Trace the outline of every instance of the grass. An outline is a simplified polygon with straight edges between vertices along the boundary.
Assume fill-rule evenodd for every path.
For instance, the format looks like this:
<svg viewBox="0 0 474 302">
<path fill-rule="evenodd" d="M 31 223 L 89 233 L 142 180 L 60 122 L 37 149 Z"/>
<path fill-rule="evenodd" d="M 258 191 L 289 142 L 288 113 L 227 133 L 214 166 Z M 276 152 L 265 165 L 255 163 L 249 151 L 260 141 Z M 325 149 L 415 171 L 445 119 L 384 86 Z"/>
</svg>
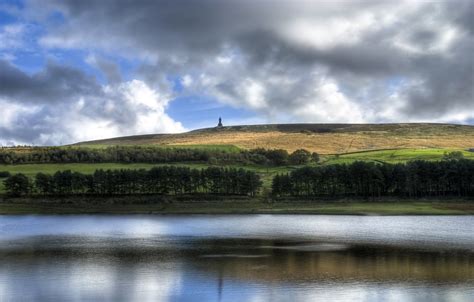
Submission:
<svg viewBox="0 0 474 302">
<path fill-rule="evenodd" d="M 474 127 L 465 125 L 433 124 L 365 124 L 344 125 L 318 124 L 295 124 L 293 125 L 270 125 L 242 126 L 204 129 L 178 134 L 146 135 L 116 138 L 82 143 L 90 146 L 95 144 L 102 145 L 140 145 L 203 146 L 207 145 L 213 147 L 222 145 L 245 149 L 261 148 L 272 149 L 284 149 L 290 152 L 302 148 L 322 154 L 338 154 L 361 151 L 387 149 L 419 149 L 424 148 L 439 149 L 463 149 L 474 148 Z"/>
<path fill-rule="evenodd" d="M 149 169 L 153 167 L 170 165 L 177 166 L 181 166 L 193 168 L 205 168 L 213 165 L 202 163 L 167 163 L 163 164 L 141 163 L 121 164 L 123 163 L 78 163 L 56 164 L 48 164 L 31 164 L 9 165 L 0 165 L 0 171 L 7 171 L 12 174 L 21 173 L 31 177 L 35 176 L 39 172 L 49 174 L 53 174 L 58 171 L 70 170 L 74 172 L 79 172 L 87 174 L 93 173 L 96 169 Z M 221 166 L 239 168 L 243 168 L 254 171 L 258 173 L 271 174 L 285 172 L 298 167 L 299 166 L 287 166 L 271 167 L 252 165 L 228 164 L 230 165 L 216 165 Z"/>
<path fill-rule="evenodd" d="M 157 165 L 142 163 L 130 164 L 108 163 L 84 164 L 86 163 L 72 163 L 68 164 L 31 164 L 9 165 L 0 165 L 0 171 L 8 171 L 12 174 L 18 173 L 22 173 L 30 177 L 34 177 L 39 171 L 46 174 L 53 174 L 58 171 L 70 170 L 75 172 L 79 172 L 87 174 L 91 174 L 98 169 L 105 169 L 103 170 L 112 169 L 148 169 Z"/>
<path fill-rule="evenodd" d="M 474 215 L 474 204 L 463 202 L 394 202 L 377 203 L 373 202 L 333 203 L 324 203 L 310 202 L 266 203 L 259 201 L 239 201 L 237 202 L 185 202 L 142 204 L 115 204 L 111 207 L 109 203 L 86 204 L 33 203 L 29 202 L 20 203 L 6 202 L 0 203 L 0 214 L 89 214 L 93 213 L 114 214 L 314 214 L 349 215 Z"/>
<path fill-rule="evenodd" d="M 242 149 L 234 145 L 228 144 L 194 144 L 190 145 L 168 144 L 138 144 L 133 146 L 150 147 L 170 149 L 193 149 L 200 150 L 219 151 L 231 153 L 236 153 L 241 151 Z M 80 145 L 73 145 L 63 146 L 63 148 L 76 148 L 80 147 L 81 148 L 102 149 L 110 147 L 115 146 L 111 144 L 82 144 Z M 120 144 L 116 146 L 122 146 Z"/>
<path fill-rule="evenodd" d="M 474 152 L 470 152 L 458 149 L 403 149 L 381 150 L 349 153 L 337 155 L 328 155 L 322 157 L 321 165 L 349 163 L 357 160 L 362 161 L 385 163 L 398 163 L 418 159 L 434 161 L 441 160 L 446 152 L 457 151 L 462 151 L 465 158 L 474 160 Z M 39 172 L 49 174 L 53 174 L 57 171 L 71 170 L 71 171 L 89 174 L 93 173 L 96 169 L 149 169 L 155 166 L 169 165 L 182 166 L 193 168 L 205 168 L 211 166 L 210 164 L 200 163 L 157 164 L 141 163 L 126 164 L 116 163 L 98 163 L 94 164 L 84 163 L 72 163 L 68 164 L 32 164 L 10 165 L 0 165 L 0 171 L 8 171 L 13 174 L 18 173 L 22 173 L 30 177 L 34 177 Z M 271 167 L 252 165 L 231 164 L 225 166 L 250 170 L 259 174 L 262 178 L 264 190 L 269 190 L 272 179 L 276 174 L 285 173 L 302 166 L 287 166 Z M 4 192 L 3 181 L 0 180 L 0 193 Z M 230 150 L 234 150 L 232 146 L 224 146 Z"/>
<path fill-rule="evenodd" d="M 195 163 L 161 164 L 135 163 L 131 164 L 109 163 L 96 163 L 92 164 L 86 163 L 70 163 L 66 164 L 32 164 L 10 165 L 0 165 L 0 171 L 9 171 L 11 174 L 22 173 L 31 178 L 34 178 L 37 173 L 40 172 L 47 174 L 53 174 L 58 171 L 70 170 L 74 172 L 80 172 L 86 174 L 92 174 L 95 170 L 100 169 L 106 170 L 109 169 L 150 169 L 153 167 L 167 165 L 182 166 L 200 169 L 212 166 L 208 164 Z M 260 175 L 265 188 L 270 188 L 273 177 L 277 174 L 287 172 L 298 167 L 298 166 L 267 167 L 254 165 L 243 165 L 236 164 L 232 165 L 224 165 L 227 167 L 242 168 L 256 172 Z M 0 194 L 4 192 L 3 180 L 0 178 Z"/>
<path fill-rule="evenodd" d="M 324 159 L 324 164 L 348 163 L 355 161 L 367 161 L 389 163 L 397 163 L 406 162 L 412 160 L 418 160 L 437 161 L 442 160 L 445 153 L 456 151 L 461 151 L 466 159 L 474 160 L 474 152 L 470 152 L 465 150 L 452 148 L 449 149 L 433 148 L 427 149 L 403 149 L 381 150 L 359 152 L 355 152 L 337 155 L 327 156 Z"/>
</svg>

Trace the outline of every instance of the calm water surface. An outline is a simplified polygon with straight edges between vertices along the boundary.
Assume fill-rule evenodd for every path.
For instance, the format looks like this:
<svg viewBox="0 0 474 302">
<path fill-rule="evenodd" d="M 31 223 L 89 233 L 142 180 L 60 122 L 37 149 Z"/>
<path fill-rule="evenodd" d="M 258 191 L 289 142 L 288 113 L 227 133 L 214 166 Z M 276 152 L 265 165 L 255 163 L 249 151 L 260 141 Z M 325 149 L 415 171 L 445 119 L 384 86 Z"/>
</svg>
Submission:
<svg viewBox="0 0 474 302">
<path fill-rule="evenodd" d="M 474 216 L 396 216 L 390 217 L 297 215 L 131 216 L 82 215 L 78 216 L 0 216 L 0 301 L 375 301 L 474 301 Z"/>
</svg>

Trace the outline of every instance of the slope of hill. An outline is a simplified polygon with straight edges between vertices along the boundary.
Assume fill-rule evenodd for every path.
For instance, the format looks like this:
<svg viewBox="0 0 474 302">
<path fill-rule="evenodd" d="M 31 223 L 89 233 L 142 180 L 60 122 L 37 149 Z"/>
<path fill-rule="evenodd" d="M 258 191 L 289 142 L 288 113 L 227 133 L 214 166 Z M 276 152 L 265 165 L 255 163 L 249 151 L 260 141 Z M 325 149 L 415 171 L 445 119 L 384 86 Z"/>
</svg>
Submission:
<svg viewBox="0 0 474 302">
<path fill-rule="evenodd" d="M 279 148 L 291 151 L 302 148 L 324 154 L 338 154 L 370 150 L 418 148 L 461 149 L 474 148 L 474 126 L 465 125 L 408 123 L 406 124 L 280 124 L 258 125 L 230 126 L 219 128 L 206 128 L 178 134 L 153 134 L 122 137 L 77 143 L 77 145 L 198 145 L 232 145 L 245 149 L 260 148 L 274 149 Z"/>
</svg>

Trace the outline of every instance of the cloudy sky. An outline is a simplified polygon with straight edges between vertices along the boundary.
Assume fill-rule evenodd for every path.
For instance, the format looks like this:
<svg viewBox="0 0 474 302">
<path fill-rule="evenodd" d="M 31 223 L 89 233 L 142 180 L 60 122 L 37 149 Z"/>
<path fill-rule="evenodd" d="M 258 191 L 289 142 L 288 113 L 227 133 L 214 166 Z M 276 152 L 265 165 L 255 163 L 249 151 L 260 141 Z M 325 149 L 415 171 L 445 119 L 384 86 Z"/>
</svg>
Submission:
<svg viewBox="0 0 474 302">
<path fill-rule="evenodd" d="M 474 0 L 420 1 L 411 0 L 369 1 L 222 0 L 168 1 L 136 0 L 132 1 L 52 0 L 20 1 L 0 0 L 0 144 L 64 144 L 78 141 L 133 134 L 176 132 L 215 125 L 220 115 L 226 124 L 285 123 L 296 122 L 335 123 L 358 122 L 446 122 L 474 124 Z"/>
</svg>

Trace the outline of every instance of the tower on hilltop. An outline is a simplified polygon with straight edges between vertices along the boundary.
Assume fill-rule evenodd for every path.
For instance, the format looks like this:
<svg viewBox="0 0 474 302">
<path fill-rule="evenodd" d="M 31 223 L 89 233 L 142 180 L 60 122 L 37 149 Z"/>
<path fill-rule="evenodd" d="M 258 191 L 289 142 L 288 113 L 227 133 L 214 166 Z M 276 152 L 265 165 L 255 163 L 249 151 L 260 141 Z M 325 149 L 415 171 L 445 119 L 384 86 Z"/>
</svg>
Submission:
<svg viewBox="0 0 474 302">
<path fill-rule="evenodd" d="M 223 127 L 222 120 L 220 116 L 219 119 L 217 127 L 219 127 L 217 128 Z"/>
</svg>

